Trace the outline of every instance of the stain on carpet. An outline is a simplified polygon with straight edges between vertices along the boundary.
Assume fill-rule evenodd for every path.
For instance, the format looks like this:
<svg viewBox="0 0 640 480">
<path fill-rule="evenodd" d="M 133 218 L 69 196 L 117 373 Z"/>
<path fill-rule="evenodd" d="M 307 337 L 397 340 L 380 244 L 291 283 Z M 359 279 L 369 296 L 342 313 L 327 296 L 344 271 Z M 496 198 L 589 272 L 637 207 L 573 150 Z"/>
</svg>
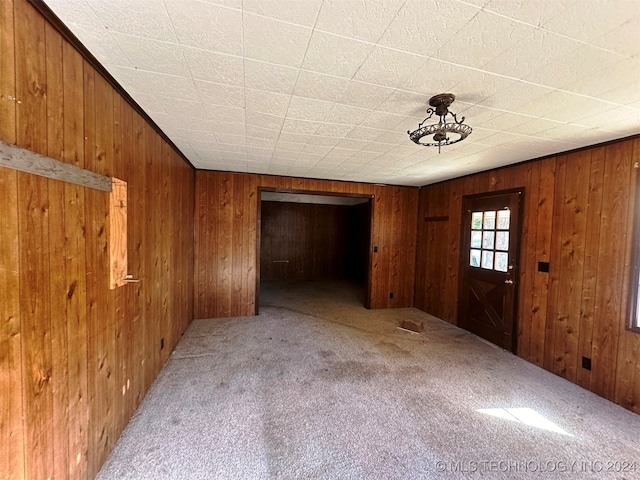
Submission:
<svg viewBox="0 0 640 480">
<path fill-rule="evenodd" d="M 380 364 L 371 364 L 353 360 L 347 361 L 327 362 L 324 367 L 318 370 L 317 373 L 323 380 L 331 382 L 345 381 L 346 382 L 365 382 L 371 380 L 376 377 L 388 374 L 389 370 L 387 366 Z"/>
</svg>

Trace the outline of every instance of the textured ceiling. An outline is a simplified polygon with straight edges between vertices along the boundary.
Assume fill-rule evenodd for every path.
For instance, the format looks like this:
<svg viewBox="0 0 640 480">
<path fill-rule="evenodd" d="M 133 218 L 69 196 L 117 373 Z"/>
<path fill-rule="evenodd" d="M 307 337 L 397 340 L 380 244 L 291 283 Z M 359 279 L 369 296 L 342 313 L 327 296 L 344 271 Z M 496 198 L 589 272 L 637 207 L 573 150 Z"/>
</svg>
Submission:
<svg viewBox="0 0 640 480">
<path fill-rule="evenodd" d="M 197 168 L 404 185 L 421 185 L 634 134 L 640 132 L 640 0 L 97 0 L 44 0 Z M 464 116 L 474 132 L 464 141 L 441 149 L 415 146 L 406 133 L 424 119 L 428 98 L 442 92 L 453 92 L 457 98 L 450 110 Z"/>
</svg>

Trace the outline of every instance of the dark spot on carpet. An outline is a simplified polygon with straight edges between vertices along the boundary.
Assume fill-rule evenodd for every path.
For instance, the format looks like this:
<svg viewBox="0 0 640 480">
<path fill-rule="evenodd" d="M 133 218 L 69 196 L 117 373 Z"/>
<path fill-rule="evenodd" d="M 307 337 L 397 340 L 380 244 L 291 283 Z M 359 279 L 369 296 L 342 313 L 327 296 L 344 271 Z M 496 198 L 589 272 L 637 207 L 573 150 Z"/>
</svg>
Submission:
<svg viewBox="0 0 640 480">
<path fill-rule="evenodd" d="M 370 380 L 377 376 L 381 376 L 387 374 L 389 370 L 385 365 L 377 364 L 371 364 L 352 360 L 346 361 L 330 362 L 326 364 L 324 368 L 317 373 L 326 381 L 347 381 L 351 382 L 366 381 Z"/>
</svg>

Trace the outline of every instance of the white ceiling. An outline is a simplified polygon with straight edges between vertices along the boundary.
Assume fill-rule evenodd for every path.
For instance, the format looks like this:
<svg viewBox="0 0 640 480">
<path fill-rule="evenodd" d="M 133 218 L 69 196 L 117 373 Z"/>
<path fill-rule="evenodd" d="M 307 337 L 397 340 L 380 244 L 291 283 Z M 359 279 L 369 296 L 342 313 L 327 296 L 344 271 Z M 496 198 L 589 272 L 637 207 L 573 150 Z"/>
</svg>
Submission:
<svg viewBox="0 0 640 480">
<path fill-rule="evenodd" d="M 403 185 L 422 185 L 495 167 L 640 133 L 640 0 L 105 0 L 44 0 L 197 168 Z M 458 97 L 450 110 L 464 116 L 474 132 L 464 141 L 441 149 L 417 146 L 406 135 L 424 119 L 429 97 L 450 91 Z"/>
</svg>

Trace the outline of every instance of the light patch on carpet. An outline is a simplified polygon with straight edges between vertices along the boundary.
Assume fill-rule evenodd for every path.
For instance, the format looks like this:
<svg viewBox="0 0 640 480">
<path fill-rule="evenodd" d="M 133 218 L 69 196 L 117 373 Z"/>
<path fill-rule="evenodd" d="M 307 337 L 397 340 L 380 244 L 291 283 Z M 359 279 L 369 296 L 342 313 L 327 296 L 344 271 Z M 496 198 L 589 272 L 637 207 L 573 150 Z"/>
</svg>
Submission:
<svg viewBox="0 0 640 480">
<path fill-rule="evenodd" d="M 537 412 L 529 408 L 492 408 L 490 409 L 479 409 L 475 411 L 503 419 L 513 421 L 537 428 L 545 430 L 551 431 L 565 435 L 573 436 L 554 423 L 550 421 Z"/>
</svg>

